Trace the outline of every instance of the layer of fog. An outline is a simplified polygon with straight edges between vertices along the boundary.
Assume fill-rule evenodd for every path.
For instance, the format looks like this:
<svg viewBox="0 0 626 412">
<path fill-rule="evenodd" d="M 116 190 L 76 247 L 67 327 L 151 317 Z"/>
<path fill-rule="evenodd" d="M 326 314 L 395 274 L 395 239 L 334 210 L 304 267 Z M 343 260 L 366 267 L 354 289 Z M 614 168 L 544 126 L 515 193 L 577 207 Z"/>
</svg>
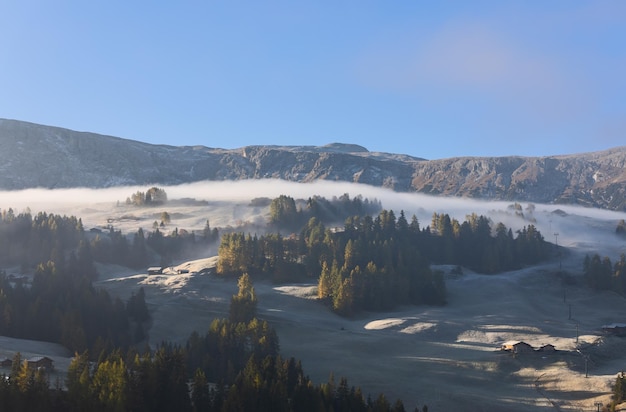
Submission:
<svg viewBox="0 0 626 412">
<path fill-rule="evenodd" d="M 301 183 L 267 179 L 262 180 L 203 182 L 173 186 L 159 186 L 166 191 L 169 199 L 192 199 L 204 201 L 205 205 L 180 205 L 168 204 L 154 208 L 139 208 L 125 205 L 125 200 L 136 191 L 146 191 L 150 186 L 129 186 L 98 189 L 34 189 L 0 192 L 0 209 L 13 208 L 16 213 L 30 208 L 32 213 L 45 212 L 77 216 L 81 218 L 86 227 L 105 226 L 113 221 L 115 229 L 135 231 L 139 225 L 149 230 L 154 220 L 158 222 L 161 211 L 169 211 L 175 226 L 189 230 L 201 229 L 209 219 L 212 227 L 236 227 L 246 223 L 261 226 L 266 223 L 268 208 L 250 207 L 250 200 L 257 198 L 275 198 L 281 195 L 287 195 L 297 199 L 305 199 L 317 195 L 330 199 L 347 194 L 352 198 L 360 196 L 364 199 L 381 201 L 383 208 L 394 211 L 397 217 L 402 210 L 409 221 L 413 215 L 417 217 L 422 227 L 430 225 L 433 212 L 446 213 L 462 222 L 471 213 L 488 216 L 495 222 L 502 222 L 514 232 L 530 224 L 537 226 L 547 240 L 563 246 L 597 251 L 615 258 L 626 251 L 624 240 L 614 235 L 615 229 L 620 219 L 626 219 L 626 213 L 568 205 L 534 204 L 529 208 L 530 202 L 520 202 L 523 216 L 511 209 L 512 201 L 490 201 L 453 197 L 442 197 L 413 193 L 399 193 L 388 189 L 355 183 L 321 181 Z M 137 218 L 125 222 L 123 218 L 128 216 Z"/>
</svg>

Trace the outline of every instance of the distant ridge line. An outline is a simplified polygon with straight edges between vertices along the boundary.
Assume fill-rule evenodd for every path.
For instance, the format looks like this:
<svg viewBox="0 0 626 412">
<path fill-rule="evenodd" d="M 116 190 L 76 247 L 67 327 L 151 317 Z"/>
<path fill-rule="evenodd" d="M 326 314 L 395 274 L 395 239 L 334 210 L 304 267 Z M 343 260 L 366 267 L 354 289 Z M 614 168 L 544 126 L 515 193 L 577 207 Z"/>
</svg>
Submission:
<svg viewBox="0 0 626 412">
<path fill-rule="evenodd" d="M 511 156 L 493 157 L 457 157 L 445 159 L 427 160 L 403 154 L 372 152 L 357 144 L 333 143 L 321 146 L 291 146 L 257 145 L 231 149 L 212 148 L 199 145 L 193 146 L 156 145 L 128 139 L 8 119 L 0 119 L 0 189 L 9 190 L 36 188 L 104 187 L 151 184 L 172 185 L 208 180 L 212 181 L 273 178 L 299 182 L 326 180 L 353 182 L 388 188 L 401 192 L 418 192 L 432 195 L 465 197 L 480 199 L 579 205 L 621 211 L 626 211 L 626 146 L 593 152 L 536 157 Z"/>
</svg>

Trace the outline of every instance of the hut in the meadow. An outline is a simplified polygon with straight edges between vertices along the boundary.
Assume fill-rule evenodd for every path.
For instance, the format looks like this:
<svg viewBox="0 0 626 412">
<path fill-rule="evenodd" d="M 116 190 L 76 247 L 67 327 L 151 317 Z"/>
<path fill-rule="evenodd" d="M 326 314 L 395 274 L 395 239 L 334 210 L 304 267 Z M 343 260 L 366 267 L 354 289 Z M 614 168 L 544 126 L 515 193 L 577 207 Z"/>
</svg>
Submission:
<svg viewBox="0 0 626 412">
<path fill-rule="evenodd" d="M 27 359 L 27 363 L 29 368 L 37 369 L 42 368 L 48 370 L 52 370 L 53 368 L 53 360 L 50 358 L 46 356 L 37 356 Z"/>
<path fill-rule="evenodd" d="M 162 274 L 163 270 L 162 267 L 150 267 L 146 270 L 148 271 L 148 275 L 153 275 Z"/>
<path fill-rule="evenodd" d="M 548 353 L 552 353 L 556 351 L 556 349 L 554 345 L 550 344 L 547 344 L 543 345 L 537 349 L 537 352 Z"/>
<path fill-rule="evenodd" d="M 508 341 L 501 345 L 501 350 L 509 352 L 516 354 L 523 353 L 529 353 L 534 351 L 533 347 L 527 343 L 522 341 Z"/>
</svg>

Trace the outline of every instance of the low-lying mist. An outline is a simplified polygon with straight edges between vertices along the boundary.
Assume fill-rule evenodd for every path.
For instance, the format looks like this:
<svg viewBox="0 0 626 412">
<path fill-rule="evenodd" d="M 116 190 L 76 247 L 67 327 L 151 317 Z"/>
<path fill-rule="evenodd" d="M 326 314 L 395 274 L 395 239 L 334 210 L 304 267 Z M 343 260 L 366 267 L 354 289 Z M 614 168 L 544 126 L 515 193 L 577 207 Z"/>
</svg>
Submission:
<svg viewBox="0 0 626 412">
<path fill-rule="evenodd" d="M 471 213 L 489 216 L 495 223 L 500 222 L 515 231 L 529 224 L 537 226 L 548 242 L 558 241 L 559 245 L 597 251 L 613 258 L 626 251 L 626 240 L 615 235 L 615 229 L 620 219 L 626 219 L 626 213 L 567 205 L 532 204 L 520 201 L 521 210 L 512 208 L 513 201 L 484 201 L 475 199 L 442 197 L 413 193 L 399 193 L 388 189 L 356 183 L 320 181 L 309 183 L 300 183 L 270 179 L 259 180 L 227 181 L 211 181 L 173 186 L 158 186 L 165 190 L 170 200 L 191 198 L 200 201 L 206 201 L 205 205 L 190 206 L 167 204 L 151 208 L 139 208 L 125 204 L 126 199 L 137 191 L 145 191 L 153 185 L 116 187 L 100 189 L 81 188 L 63 189 L 33 189 L 0 192 L 0 209 L 13 208 L 16 214 L 29 208 L 32 213 L 44 212 L 76 216 L 82 218 L 86 228 L 113 224 L 117 229 L 135 231 L 139 226 L 149 230 L 162 211 L 168 211 L 172 216 L 172 225 L 190 230 L 201 229 L 208 219 L 213 227 L 239 226 L 244 223 L 265 224 L 268 208 L 251 207 L 250 200 L 257 198 L 275 198 L 281 195 L 287 195 L 297 199 L 305 199 L 317 195 L 330 199 L 347 194 L 352 198 L 359 196 L 371 200 L 380 200 L 383 208 L 394 211 L 397 217 L 402 210 L 409 221 L 414 214 L 422 227 L 430 225 L 433 212 L 446 213 L 462 222 Z"/>
</svg>

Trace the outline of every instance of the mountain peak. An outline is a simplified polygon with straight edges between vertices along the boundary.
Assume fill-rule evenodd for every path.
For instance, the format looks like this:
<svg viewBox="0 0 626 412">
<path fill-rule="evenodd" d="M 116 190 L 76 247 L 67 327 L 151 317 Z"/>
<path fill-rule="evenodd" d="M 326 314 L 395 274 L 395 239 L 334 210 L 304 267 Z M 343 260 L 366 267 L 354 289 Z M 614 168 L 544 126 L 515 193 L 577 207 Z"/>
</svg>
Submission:
<svg viewBox="0 0 626 412">
<path fill-rule="evenodd" d="M 325 150 L 345 153 L 366 153 L 370 152 L 364 147 L 356 144 L 336 143 L 331 143 L 320 147 Z"/>
</svg>

